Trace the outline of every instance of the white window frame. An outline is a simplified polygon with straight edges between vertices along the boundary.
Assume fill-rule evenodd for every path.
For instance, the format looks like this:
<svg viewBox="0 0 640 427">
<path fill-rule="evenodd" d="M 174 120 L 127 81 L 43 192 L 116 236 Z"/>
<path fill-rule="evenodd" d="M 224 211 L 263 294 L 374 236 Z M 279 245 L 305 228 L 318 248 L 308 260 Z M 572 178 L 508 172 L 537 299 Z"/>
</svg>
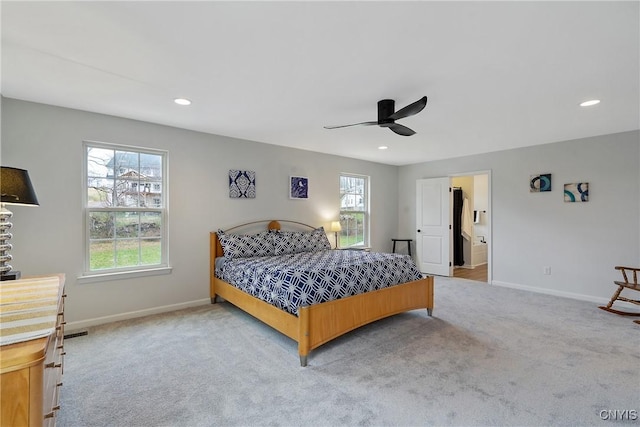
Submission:
<svg viewBox="0 0 640 427">
<path fill-rule="evenodd" d="M 346 213 L 362 213 L 364 218 L 363 241 L 352 245 L 344 246 L 350 248 L 370 248 L 370 177 L 366 175 L 355 174 L 351 173 L 340 173 L 340 179 L 343 177 L 360 179 L 364 180 L 364 211 L 356 210 L 343 210 L 341 204 L 339 208 L 341 224 L 343 222 L 342 215 Z M 345 229 L 343 226 L 343 232 Z"/>
<path fill-rule="evenodd" d="M 83 182 L 82 187 L 83 195 L 82 199 L 84 215 L 84 272 L 78 279 L 79 283 L 91 282 L 163 274 L 169 274 L 172 270 L 169 264 L 168 213 L 169 198 L 168 191 L 169 186 L 168 167 L 168 151 L 148 148 L 93 141 L 83 141 Z M 128 207 L 88 207 L 88 156 L 89 148 L 95 148 L 158 155 L 162 157 L 162 190 L 160 206 Z M 159 212 L 161 217 L 161 260 L 159 264 L 141 265 L 129 267 L 119 267 L 107 269 L 95 270 L 90 270 L 90 214 L 93 212 Z"/>
</svg>

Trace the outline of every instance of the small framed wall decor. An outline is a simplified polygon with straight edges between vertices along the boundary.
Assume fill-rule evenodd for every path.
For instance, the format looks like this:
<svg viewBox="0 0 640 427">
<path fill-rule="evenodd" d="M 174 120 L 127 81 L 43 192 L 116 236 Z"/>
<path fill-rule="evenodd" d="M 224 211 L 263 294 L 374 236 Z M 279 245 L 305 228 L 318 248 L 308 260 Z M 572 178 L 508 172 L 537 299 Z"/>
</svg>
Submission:
<svg viewBox="0 0 640 427">
<path fill-rule="evenodd" d="M 255 171 L 229 170 L 229 198 L 256 198 L 256 175 Z"/>
<path fill-rule="evenodd" d="M 570 183 L 564 185 L 564 202 L 589 202 L 589 183 L 584 182 L 582 183 Z"/>
<path fill-rule="evenodd" d="M 289 182 L 289 195 L 291 199 L 308 199 L 309 195 L 309 180 L 307 177 L 291 176 Z"/>
<path fill-rule="evenodd" d="M 534 193 L 535 192 L 547 192 L 551 191 L 551 174 L 540 174 L 536 175 L 530 175 L 530 192 Z"/>
</svg>

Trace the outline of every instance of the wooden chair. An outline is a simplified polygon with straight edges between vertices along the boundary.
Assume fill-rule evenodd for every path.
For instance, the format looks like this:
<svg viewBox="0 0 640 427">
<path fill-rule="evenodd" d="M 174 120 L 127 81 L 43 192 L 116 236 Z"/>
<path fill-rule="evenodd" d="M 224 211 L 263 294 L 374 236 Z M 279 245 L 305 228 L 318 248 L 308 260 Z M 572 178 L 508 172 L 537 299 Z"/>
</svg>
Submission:
<svg viewBox="0 0 640 427">
<path fill-rule="evenodd" d="M 627 267 L 621 266 L 616 266 L 615 269 L 621 271 L 624 281 L 614 281 L 614 284 L 618 286 L 618 288 L 614 293 L 610 301 L 607 306 L 599 306 L 600 309 L 620 315 L 633 316 L 640 316 L 640 312 L 633 312 L 619 310 L 612 308 L 615 301 L 622 301 L 638 305 L 640 305 L 640 300 L 635 300 L 621 296 L 621 292 L 626 288 L 631 290 L 640 291 L 640 285 L 638 282 L 638 274 L 640 268 Z M 632 281 L 630 281 L 627 274 L 628 272 L 632 274 Z M 640 320 L 633 321 L 640 324 Z"/>
</svg>

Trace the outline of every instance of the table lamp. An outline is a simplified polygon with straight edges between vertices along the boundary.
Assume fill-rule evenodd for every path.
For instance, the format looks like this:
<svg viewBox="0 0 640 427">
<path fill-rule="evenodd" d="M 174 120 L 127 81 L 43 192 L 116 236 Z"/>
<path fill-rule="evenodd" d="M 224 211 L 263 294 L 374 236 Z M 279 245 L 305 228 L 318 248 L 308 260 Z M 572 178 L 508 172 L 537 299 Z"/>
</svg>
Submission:
<svg viewBox="0 0 640 427">
<path fill-rule="evenodd" d="M 5 208 L 6 205 L 14 205 L 37 206 L 39 205 L 27 171 L 22 169 L 1 166 L 0 169 L 0 191 L 1 195 L 0 202 L 0 281 L 20 279 L 21 272 L 17 271 L 12 271 L 12 266 L 7 263 L 14 258 L 9 253 L 13 246 L 8 242 L 13 236 L 9 231 L 13 225 L 9 220 L 14 214 Z"/>
<path fill-rule="evenodd" d="M 339 221 L 333 221 L 331 222 L 330 231 L 333 231 L 335 234 L 335 247 L 337 250 L 338 246 L 338 231 L 339 233 L 342 229 Z"/>
</svg>

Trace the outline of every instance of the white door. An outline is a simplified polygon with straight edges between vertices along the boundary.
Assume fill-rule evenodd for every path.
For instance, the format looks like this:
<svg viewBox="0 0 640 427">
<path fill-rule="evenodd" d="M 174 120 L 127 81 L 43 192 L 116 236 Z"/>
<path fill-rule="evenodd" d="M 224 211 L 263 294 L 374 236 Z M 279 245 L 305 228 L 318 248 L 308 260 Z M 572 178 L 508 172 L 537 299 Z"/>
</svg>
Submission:
<svg viewBox="0 0 640 427">
<path fill-rule="evenodd" d="M 452 276 L 452 269 L 450 261 L 451 253 L 450 237 L 451 211 L 450 179 L 448 177 L 440 178 L 423 179 L 417 180 L 416 221 L 416 243 L 418 266 L 423 273 L 444 276 Z"/>
</svg>

